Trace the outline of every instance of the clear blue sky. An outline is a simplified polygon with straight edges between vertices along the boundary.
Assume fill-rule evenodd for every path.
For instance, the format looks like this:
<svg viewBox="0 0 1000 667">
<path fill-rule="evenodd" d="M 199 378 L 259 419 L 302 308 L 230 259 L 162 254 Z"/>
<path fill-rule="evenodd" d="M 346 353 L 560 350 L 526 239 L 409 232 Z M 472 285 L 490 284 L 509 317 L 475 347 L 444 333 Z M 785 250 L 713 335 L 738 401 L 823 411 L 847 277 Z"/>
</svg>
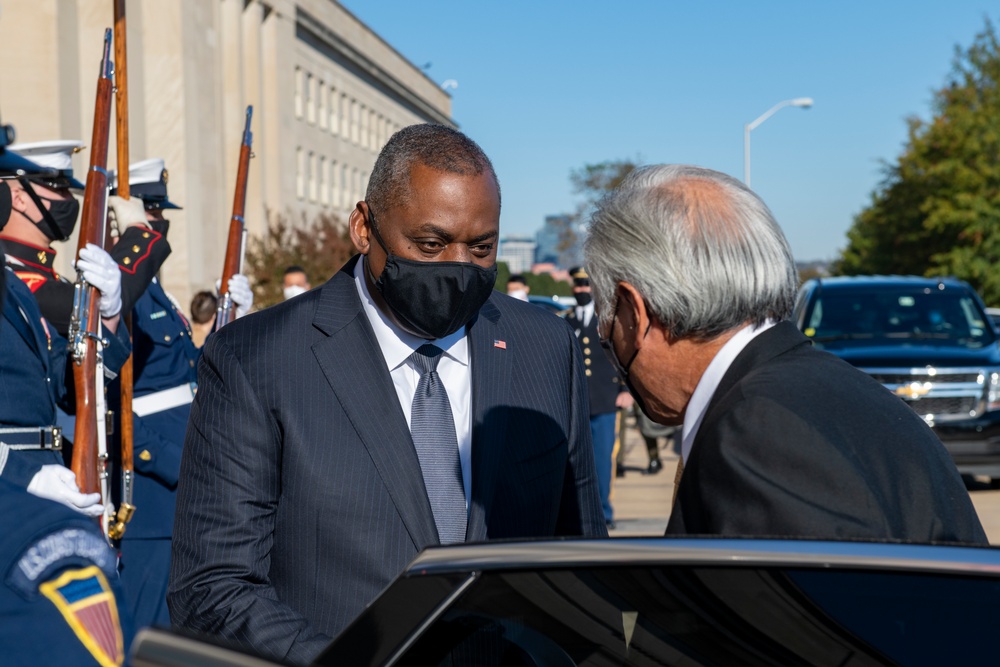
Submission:
<svg viewBox="0 0 1000 667">
<path fill-rule="evenodd" d="M 642 162 L 690 162 L 743 178 L 743 127 L 782 99 L 814 97 L 813 109 L 784 108 L 752 132 L 752 184 L 782 224 L 798 260 L 831 259 L 846 243 L 846 231 L 881 179 L 881 160 L 894 161 L 905 143 L 907 116 L 929 117 L 932 91 L 945 83 L 956 45 L 968 46 L 989 18 L 998 20 L 996 5 L 979 0 L 720 2 L 559 0 L 341 0 L 342 4 L 415 64 L 433 63 L 426 73 L 435 81 L 458 80 L 453 96 L 453 116 L 463 131 L 480 143 L 494 162 L 503 190 L 502 234 L 533 234 L 547 214 L 573 211 L 577 202 L 567 177 L 573 168 L 610 159 L 640 158 Z"/>
</svg>

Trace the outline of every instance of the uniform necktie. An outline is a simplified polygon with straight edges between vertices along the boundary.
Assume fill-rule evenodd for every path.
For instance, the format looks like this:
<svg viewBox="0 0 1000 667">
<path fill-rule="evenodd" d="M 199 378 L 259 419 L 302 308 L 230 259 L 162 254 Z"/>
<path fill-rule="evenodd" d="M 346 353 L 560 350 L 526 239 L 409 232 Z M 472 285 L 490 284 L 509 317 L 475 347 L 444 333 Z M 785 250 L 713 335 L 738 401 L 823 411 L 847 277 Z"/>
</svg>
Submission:
<svg viewBox="0 0 1000 667">
<path fill-rule="evenodd" d="M 683 474 L 684 464 L 683 455 L 680 455 L 679 457 L 674 480 L 672 507 L 676 505 L 678 491 L 680 482 Z"/>
<path fill-rule="evenodd" d="M 428 344 L 420 347 L 410 357 L 420 376 L 411 406 L 411 435 L 417 453 L 441 544 L 464 543 L 467 527 L 467 508 L 455 426 L 447 391 L 436 370 L 443 352 L 440 348 Z"/>
</svg>

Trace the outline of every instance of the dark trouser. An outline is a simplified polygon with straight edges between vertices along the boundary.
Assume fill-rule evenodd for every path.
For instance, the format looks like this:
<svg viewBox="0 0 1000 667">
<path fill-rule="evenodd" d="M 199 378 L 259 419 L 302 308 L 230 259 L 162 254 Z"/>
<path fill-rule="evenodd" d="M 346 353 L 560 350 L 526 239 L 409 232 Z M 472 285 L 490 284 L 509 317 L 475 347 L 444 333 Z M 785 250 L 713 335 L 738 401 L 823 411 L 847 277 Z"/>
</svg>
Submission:
<svg viewBox="0 0 1000 667">
<path fill-rule="evenodd" d="M 170 568 L 171 538 L 129 539 L 125 538 L 121 543 L 120 581 L 135 630 L 150 626 L 171 627 L 166 600 L 166 594 Z"/>
</svg>

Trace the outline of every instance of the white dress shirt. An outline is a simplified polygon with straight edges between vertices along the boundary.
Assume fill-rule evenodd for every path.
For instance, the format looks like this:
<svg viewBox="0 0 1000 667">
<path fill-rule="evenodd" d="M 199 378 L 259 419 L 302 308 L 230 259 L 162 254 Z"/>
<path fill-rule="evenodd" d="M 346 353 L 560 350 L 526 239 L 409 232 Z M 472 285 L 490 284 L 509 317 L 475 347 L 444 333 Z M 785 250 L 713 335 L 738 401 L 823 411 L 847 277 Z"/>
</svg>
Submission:
<svg viewBox="0 0 1000 667">
<path fill-rule="evenodd" d="M 595 312 L 595 305 L 593 299 L 586 306 L 576 306 L 575 312 L 577 318 L 582 324 L 584 327 L 588 327 Z"/>
<path fill-rule="evenodd" d="M 431 341 L 408 334 L 389 320 L 375 304 L 368 289 L 364 275 L 366 258 L 361 257 L 354 269 L 354 278 L 364 310 L 374 332 L 394 385 L 400 405 L 409 427 L 411 423 L 411 412 L 413 399 L 421 374 L 408 359 L 421 345 L 431 343 L 444 351 L 437 368 L 438 374 L 447 392 L 456 429 L 467 508 L 471 494 L 471 433 L 472 425 L 471 362 L 465 326 L 447 337 Z"/>
<path fill-rule="evenodd" d="M 689 459 L 692 446 L 710 402 L 714 395 L 722 379 L 735 359 L 754 338 L 775 325 L 775 321 L 769 320 L 759 327 L 746 326 L 729 339 L 717 353 L 698 382 L 686 409 L 682 432 L 682 457 L 686 463 Z"/>
</svg>

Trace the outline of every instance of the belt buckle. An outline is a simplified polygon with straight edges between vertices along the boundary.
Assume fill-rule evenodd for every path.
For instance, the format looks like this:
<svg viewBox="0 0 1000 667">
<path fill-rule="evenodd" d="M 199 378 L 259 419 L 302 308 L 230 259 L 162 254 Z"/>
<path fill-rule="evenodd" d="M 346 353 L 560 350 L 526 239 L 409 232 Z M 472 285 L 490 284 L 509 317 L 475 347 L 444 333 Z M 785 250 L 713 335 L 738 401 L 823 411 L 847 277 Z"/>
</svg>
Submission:
<svg viewBox="0 0 1000 667">
<path fill-rule="evenodd" d="M 52 445 L 53 451 L 62 451 L 62 428 L 57 426 L 51 427 Z"/>
</svg>

